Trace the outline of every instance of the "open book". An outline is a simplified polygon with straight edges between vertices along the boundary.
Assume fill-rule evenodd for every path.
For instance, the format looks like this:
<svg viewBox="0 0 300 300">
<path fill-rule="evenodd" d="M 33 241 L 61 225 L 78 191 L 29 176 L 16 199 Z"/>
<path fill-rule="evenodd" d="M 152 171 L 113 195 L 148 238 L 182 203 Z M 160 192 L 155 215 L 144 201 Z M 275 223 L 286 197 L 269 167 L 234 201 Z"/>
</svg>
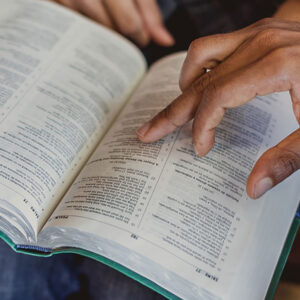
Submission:
<svg viewBox="0 0 300 300">
<path fill-rule="evenodd" d="M 88 253 L 95 258 L 104 257 L 138 274 L 177 296 L 186 299 L 262 299 L 266 293 L 296 210 L 300 192 L 299 171 L 256 202 L 248 198 L 245 189 L 247 177 L 258 157 L 268 148 L 275 144 L 298 127 L 287 92 L 255 99 L 242 107 L 229 110 L 217 131 L 215 147 L 206 157 L 199 158 L 193 153 L 190 123 L 154 144 L 142 144 L 136 137 L 136 129 L 179 95 L 178 79 L 185 52 L 170 56 L 159 61 L 146 72 L 146 65 L 141 52 L 129 42 L 111 31 L 53 3 L 30 0 L 0 0 L 0 230 L 7 241 L 11 240 L 16 250 L 47 254 L 65 251 Z"/>
</svg>

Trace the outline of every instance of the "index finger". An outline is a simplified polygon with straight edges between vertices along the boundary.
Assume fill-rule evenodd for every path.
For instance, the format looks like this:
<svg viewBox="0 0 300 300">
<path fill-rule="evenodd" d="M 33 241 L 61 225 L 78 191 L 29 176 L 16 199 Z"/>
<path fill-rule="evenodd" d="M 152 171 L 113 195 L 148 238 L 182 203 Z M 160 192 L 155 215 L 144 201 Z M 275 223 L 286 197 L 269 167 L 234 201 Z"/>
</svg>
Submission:
<svg viewBox="0 0 300 300">
<path fill-rule="evenodd" d="M 138 138 L 143 142 L 148 143 L 153 142 L 163 137 L 173 131 L 180 126 L 184 124 L 193 118 L 196 109 L 198 104 L 198 94 L 194 92 L 194 90 L 190 89 L 178 97 L 170 104 L 163 110 L 159 113 L 152 119 L 138 129 L 137 134 Z"/>
</svg>

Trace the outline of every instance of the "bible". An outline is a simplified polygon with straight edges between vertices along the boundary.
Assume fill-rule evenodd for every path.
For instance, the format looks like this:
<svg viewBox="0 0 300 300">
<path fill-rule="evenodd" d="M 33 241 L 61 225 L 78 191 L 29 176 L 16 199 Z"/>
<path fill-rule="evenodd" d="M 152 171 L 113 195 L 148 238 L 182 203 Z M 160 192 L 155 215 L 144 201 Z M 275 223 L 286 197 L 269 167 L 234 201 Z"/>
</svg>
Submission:
<svg viewBox="0 0 300 300">
<path fill-rule="evenodd" d="M 276 280 L 272 280 L 287 256 L 280 256 L 289 246 L 297 227 L 293 222 L 299 200 L 299 171 L 256 201 L 248 198 L 245 189 L 247 178 L 255 162 L 266 149 L 273 146 L 298 127 L 288 93 L 278 93 L 254 99 L 242 107 L 228 110 L 216 133 L 216 143 L 209 154 L 199 159 L 192 150 L 191 122 L 153 144 L 143 144 L 136 137 L 137 128 L 176 98 L 180 93 L 177 80 L 186 53 L 173 54 L 157 62 L 148 70 L 141 52 L 127 40 L 110 30 L 56 4 L 45 1 L 29 0 L 0 0 L 0 236 L 17 252 L 45 256 L 61 253 L 76 253 L 90 257 L 107 264 L 156 290 L 168 298 L 201 299 L 262 299 Z"/>
</svg>

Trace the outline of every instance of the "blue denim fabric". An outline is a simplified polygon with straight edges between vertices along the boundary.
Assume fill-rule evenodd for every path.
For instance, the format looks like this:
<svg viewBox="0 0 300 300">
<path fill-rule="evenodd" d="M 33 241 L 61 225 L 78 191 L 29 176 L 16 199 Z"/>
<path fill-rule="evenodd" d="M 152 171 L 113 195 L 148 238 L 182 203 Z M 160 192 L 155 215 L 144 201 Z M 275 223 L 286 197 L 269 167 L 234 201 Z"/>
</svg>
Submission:
<svg viewBox="0 0 300 300">
<path fill-rule="evenodd" d="M 296 215 L 297 218 L 300 219 L 300 205 L 299 205 Z"/>
<path fill-rule="evenodd" d="M 120 299 L 124 300 L 128 299 L 162 300 L 164 298 L 153 291 L 113 269 L 93 260 L 76 255 L 68 254 L 55 255 L 49 258 L 42 258 L 19 254 L 11 250 L 10 247 L 0 240 L 0 299 L 3 300 L 76 300 L 82 299 L 86 300 L 93 299 Z"/>
</svg>

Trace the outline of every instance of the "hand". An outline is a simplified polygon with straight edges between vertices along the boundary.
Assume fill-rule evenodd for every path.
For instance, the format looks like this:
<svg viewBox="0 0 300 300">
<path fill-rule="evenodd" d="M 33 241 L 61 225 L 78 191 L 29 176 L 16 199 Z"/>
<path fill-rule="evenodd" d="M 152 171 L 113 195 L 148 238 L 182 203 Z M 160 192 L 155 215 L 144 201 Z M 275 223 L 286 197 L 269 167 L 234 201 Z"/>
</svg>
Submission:
<svg viewBox="0 0 300 300">
<path fill-rule="evenodd" d="M 233 108 L 246 103 L 257 95 L 265 95 L 274 92 L 289 90 L 292 100 L 294 113 L 300 123 L 300 23 L 273 19 L 264 19 L 248 27 L 232 33 L 216 35 L 195 40 L 190 47 L 182 69 L 180 84 L 183 93 L 166 108 L 151 120 L 140 128 L 137 133 L 140 140 L 144 142 L 154 142 L 194 118 L 193 125 L 193 136 L 194 148 L 197 155 L 203 156 L 209 152 L 214 143 L 215 129 L 220 123 L 227 108 Z M 252 198 L 257 198 L 300 168 L 300 130 L 298 129 L 280 143 L 263 154 L 254 167 L 248 179 L 247 188 L 248 195 Z M 212 69 L 206 74 L 205 69 Z"/>
<path fill-rule="evenodd" d="M 170 46 L 174 44 L 173 38 L 164 26 L 159 8 L 155 0 L 54 0 L 72 9 L 76 10 L 102 24 L 121 33 L 134 41 L 141 46 L 145 46 L 152 40 L 162 46 Z"/>
</svg>

